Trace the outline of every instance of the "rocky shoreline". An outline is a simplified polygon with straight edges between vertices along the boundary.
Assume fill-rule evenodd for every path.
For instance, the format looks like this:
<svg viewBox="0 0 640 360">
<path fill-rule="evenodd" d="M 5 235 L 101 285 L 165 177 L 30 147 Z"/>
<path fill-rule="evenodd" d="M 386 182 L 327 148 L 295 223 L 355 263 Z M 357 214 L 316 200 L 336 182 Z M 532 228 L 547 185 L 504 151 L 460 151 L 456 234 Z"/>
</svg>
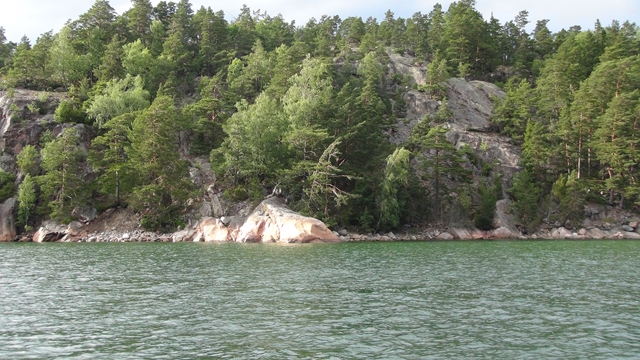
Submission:
<svg viewBox="0 0 640 360">
<path fill-rule="evenodd" d="M 110 209 L 97 218 L 83 223 L 76 220 L 65 226 L 48 220 L 34 233 L 25 233 L 13 238 L 13 241 L 24 242 L 197 242 L 277 243 L 284 244 L 309 243 L 363 242 L 478 240 L 514 240 L 557 239 L 588 240 L 613 239 L 640 239 L 640 220 L 634 214 L 607 206 L 590 204 L 585 207 L 585 217 L 580 228 L 569 229 L 561 224 L 545 225 L 534 234 L 524 234 L 519 231 L 508 211 L 509 205 L 508 201 L 501 201 L 497 207 L 494 222 L 494 230 L 486 231 L 464 227 L 430 228 L 408 227 L 397 233 L 391 232 L 383 234 L 362 234 L 350 232 L 345 229 L 331 232 L 321 220 L 304 216 L 289 209 L 281 198 L 275 197 L 268 197 L 246 216 L 204 217 L 192 222 L 185 228 L 172 233 L 158 233 L 146 231 L 141 228 L 138 216 L 126 209 Z"/>
<path fill-rule="evenodd" d="M 597 228 L 588 229 L 582 228 L 577 231 L 572 231 L 563 227 L 555 228 L 549 231 L 542 231 L 529 236 L 520 234 L 515 234 L 505 227 L 490 231 L 460 228 L 452 229 L 417 229 L 413 231 L 396 234 L 392 232 L 385 234 L 361 234 L 349 232 L 343 229 L 338 232 L 333 232 L 334 238 L 326 239 L 316 238 L 305 243 L 368 242 L 457 241 L 482 240 L 605 240 L 625 239 L 636 240 L 640 239 L 640 228 L 635 221 L 620 227 L 615 227 L 609 230 L 604 230 Z M 165 234 L 145 231 L 143 230 L 125 231 L 112 230 L 100 232 L 88 233 L 82 230 L 82 224 L 75 222 L 66 226 L 48 222 L 35 233 L 25 233 L 13 240 L 17 242 L 57 242 L 108 243 L 178 242 L 253 243 L 277 243 L 290 244 L 303 242 L 289 239 L 285 241 L 239 241 L 231 239 L 217 239 L 202 235 L 201 226 Z"/>
</svg>

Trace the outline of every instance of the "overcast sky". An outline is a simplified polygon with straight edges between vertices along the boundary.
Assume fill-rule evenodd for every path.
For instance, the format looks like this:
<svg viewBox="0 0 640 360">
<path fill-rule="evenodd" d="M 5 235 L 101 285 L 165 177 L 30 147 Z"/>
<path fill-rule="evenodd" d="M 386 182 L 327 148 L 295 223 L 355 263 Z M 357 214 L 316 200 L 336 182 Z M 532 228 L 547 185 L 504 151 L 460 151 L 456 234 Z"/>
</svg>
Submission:
<svg viewBox="0 0 640 360">
<path fill-rule="evenodd" d="M 549 28 L 555 31 L 575 25 L 580 25 L 584 29 L 591 29 L 596 19 L 600 19 L 604 25 L 610 24 L 613 19 L 636 21 L 640 20 L 640 0 L 634 0 L 498 0 L 477 0 L 477 8 L 487 20 L 492 13 L 502 22 L 513 19 L 520 10 L 529 10 L 531 25 L 541 19 L 550 19 Z M 429 0 L 393 1 L 385 0 L 319 0 L 315 1 L 293 0 L 227 0 L 222 2 L 207 0 L 191 0 L 194 11 L 203 6 L 210 6 L 214 11 L 221 10 L 225 12 L 227 20 L 233 20 L 244 2 L 253 10 L 262 9 L 272 15 L 282 14 L 287 21 L 295 20 L 297 25 L 304 25 L 310 17 L 320 18 L 323 14 L 338 15 L 343 19 L 350 16 L 375 17 L 380 21 L 387 9 L 391 9 L 397 17 L 409 17 L 417 11 L 428 13 L 436 2 Z M 0 26 L 5 28 L 8 40 L 18 42 L 25 33 L 34 43 L 39 35 L 50 30 L 58 31 L 68 19 L 75 19 L 91 7 L 93 0 L 0 0 Z M 130 0 L 111 0 L 110 4 L 120 13 L 130 8 Z M 451 1 L 440 2 L 446 11 Z M 153 0 L 154 5 L 159 1 Z"/>
</svg>

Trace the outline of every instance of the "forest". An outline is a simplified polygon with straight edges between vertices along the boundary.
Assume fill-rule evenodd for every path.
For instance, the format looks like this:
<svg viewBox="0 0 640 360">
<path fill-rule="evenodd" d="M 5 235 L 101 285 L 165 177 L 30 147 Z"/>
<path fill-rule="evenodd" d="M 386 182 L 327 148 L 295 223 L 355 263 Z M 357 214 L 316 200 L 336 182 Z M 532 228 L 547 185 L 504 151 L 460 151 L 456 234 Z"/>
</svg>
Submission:
<svg viewBox="0 0 640 360">
<path fill-rule="evenodd" d="M 18 44 L 7 40 L 0 26 L 0 88 L 10 97 L 18 88 L 66 94 L 55 110 L 55 122 L 92 130 L 88 136 L 72 126 L 57 136 L 45 132 L 38 145 L 29 145 L 16 155 L 20 181 L 12 174 L 0 171 L 0 203 L 10 196 L 17 195 L 19 228 L 29 231 L 40 219 L 73 220 L 75 207 L 88 203 L 100 211 L 125 205 L 140 213 L 145 229 L 176 229 L 198 192 L 189 179 L 190 161 L 199 156 L 208 158 L 229 200 L 260 200 L 267 194 L 280 193 L 293 209 L 325 221 L 330 226 L 352 227 L 365 231 L 388 231 L 407 224 L 444 223 L 453 217 L 482 229 L 490 229 L 496 201 L 505 196 L 513 199 L 513 210 L 523 228 L 532 231 L 552 214 L 563 221 L 580 221 L 585 203 L 594 202 L 634 210 L 640 205 L 640 31 L 634 22 L 595 23 L 592 30 L 576 26 L 553 33 L 545 19 L 536 21 L 532 33 L 527 10 L 520 11 L 512 20 L 484 19 L 472 0 L 455 1 L 445 10 L 440 4 L 405 19 L 388 10 L 381 22 L 374 18 L 323 16 L 301 25 L 244 6 L 236 18 L 228 21 L 223 12 L 204 7 L 194 10 L 188 0 L 153 4 L 148 0 L 132 0 L 132 8 L 118 15 L 106 0 L 97 0 L 90 9 L 55 33 L 48 31 L 33 41 L 24 36 Z M 478 176 L 465 165 L 475 160 L 470 149 L 456 149 L 446 138 L 448 118 L 446 82 L 450 77 L 492 82 L 507 94 L 496 100 L 491 121 L 497 132 L 522 148 L 522 169 L 505 189 L 490 168 Z M 416 125 L 408 142 L 399 146 L 388 142 L 384 132 L 393 127 L 403 109 L 403 92 L 412 87 L 441 103 L 437 114 Z M 389 53 L 407 54 L 426 67 L 425 85 L 416 85 L 388 72 Z"/>
</svg>

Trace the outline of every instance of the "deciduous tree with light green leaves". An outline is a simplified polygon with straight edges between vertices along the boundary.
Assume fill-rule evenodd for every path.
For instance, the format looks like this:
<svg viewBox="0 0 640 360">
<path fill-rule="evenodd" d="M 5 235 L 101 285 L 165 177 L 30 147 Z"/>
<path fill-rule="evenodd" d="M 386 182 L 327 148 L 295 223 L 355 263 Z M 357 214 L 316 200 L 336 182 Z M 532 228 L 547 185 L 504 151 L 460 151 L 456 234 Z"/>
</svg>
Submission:
<svg viewBox="0 0 640 360">
<path fill-rule="evenodd" d="M 22 226 L 25 230 L 29 230 L 29 222 L 35 211 L 36 201 L 37 199 L 35 182 L 31 175 L 27 174 L 18 188 L 18 211 L 17 226 Z"/>
<path fill-rule="evenodd" d="M 402 187 L 407 185 L 411 169 L 410 166 L 410 152 L 404 148 L 397 148 L 392 154 L 387 157 L 382 186 L 382 192 L 380 200 L 380 205 L 379 228 L 384 230 L 396 228 L 400 222 L 400 214 L 402 206 L 399 202 L 398 193 Z"/>
<path fill-rule="evenodd" d="M 230 135 L 224 141 L 219 149 L 215 149 L 212 153 L 212 162 L 217 163 L 220 156 L 223 158 L 222 167 L 228 175 L 238 180 L 254 178 L 272 185 L 276 183 L 276 175 L 279 169 L 286 168 L 289 158 L 290 152 L 289 148 L 283 140 L 287 132 L 289 124 L 277 101 L 263 94 L 256 100 L 255 104 L 250 105 L 245 101 L 238 103 L 238 111 L 223 126 L 224 132 Z"/>
<path fill-rule="evenodd" d="M 95 120 L 96 124 L 101 128 L 108 120 L 127 113 L 143 110 L 149 107 L 149 101 L 150 95 L 148 91 L 144 89 L 144 82 L 141 76 L 132 77 L 131 75 L 127 75 L 124 79 L 120 80 L 116 79 L 109 81 L 106 86 L 101 95 L 96 96 L 90 107 L 88 108 L 87 112 L 91 118 Z"/>
</svg>

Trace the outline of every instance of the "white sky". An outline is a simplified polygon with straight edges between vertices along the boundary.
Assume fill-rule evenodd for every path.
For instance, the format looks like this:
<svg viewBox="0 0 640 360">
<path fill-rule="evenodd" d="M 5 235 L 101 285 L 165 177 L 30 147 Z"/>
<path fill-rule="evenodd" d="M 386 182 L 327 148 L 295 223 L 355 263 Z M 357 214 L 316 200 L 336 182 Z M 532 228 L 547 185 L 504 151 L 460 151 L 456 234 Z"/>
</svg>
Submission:
<svg viewBox="0 0 640 360">
<path fill-rule="evenodd" d="M 613 19 L 621 20 L 640 21 L 640 0 L 536 0 L 477 0 L 476 8 L 484 15 L 485 19 L 489 18 L 491 13 L 503 23 L 514 18 L 520 10 L 529 10 L 530 27 L 539 19 L 550 19 L 549 28 L 555 31 L 575 25 L 580 25 L 584 29 L 591 29 L 596 19 L 600 19 L 603 25 L 609 25 Z M 287 21 L 295 20 L 298 26 L 304 25 L 311 17 L 319 18 L 323 15 L 338 15 L 343 19 L 350 16 L 375 17 L 380 21 L 387 9 L 391 9 L 397 17 L 410 17 L 416 10 L 427 14 L 436 2 L 429 0 L 394 1 L 384 0 L 323 0 L 315 1 L 293 0 L 229 0 L 222 2 L 207 0 L 191 0 L 194 11 L 203 5 L 211 7 L 214 11 L 221 10 L 225 12 L 227 20 L 232 20 L 238 13 L 244 2 L 253 10 L 265 10 L 271 15 L 282 14 Z M 75 19 L 91 7 L 93 0 L 0 0 L 0 26 L 5 28 L 8 40 L 18 42 L 25 33 L 33 43 L 40 34 L 50 30 L 58 31 L 68 19 Z M 130 0 L 111 0 L 110 3 L 119 14 L 130 7 Z M 446 11 L 451 1 L 440 1 Z M 155 5 L 159 0 L 151 0 Z"/>
</svg>

